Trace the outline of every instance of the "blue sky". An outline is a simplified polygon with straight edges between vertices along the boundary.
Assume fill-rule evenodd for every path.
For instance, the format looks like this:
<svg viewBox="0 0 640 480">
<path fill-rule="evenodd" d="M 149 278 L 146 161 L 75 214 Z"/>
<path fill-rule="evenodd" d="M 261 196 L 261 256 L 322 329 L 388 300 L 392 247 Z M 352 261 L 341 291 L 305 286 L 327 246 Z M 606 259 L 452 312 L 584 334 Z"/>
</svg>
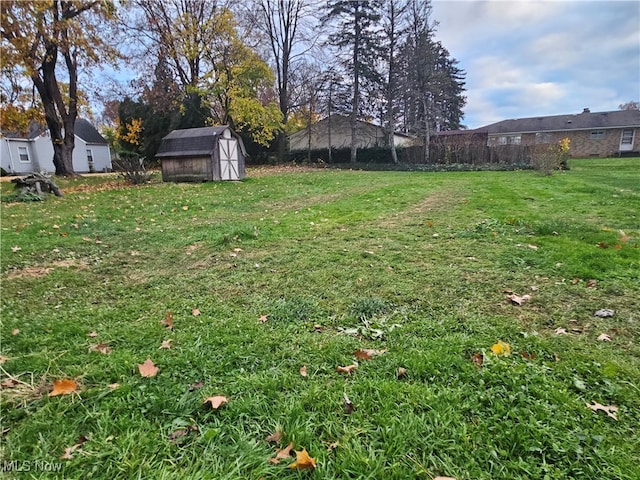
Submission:
<svg viewBox="0 0 640 480">
<path fill-rule="evenodd" d="M 616 110 L 619 104 L 633 100 L 640 101 L 640 1 L 564 0 L 549 1 L 513 0 L 433 0 L 433 19 L 439 22 L 436 36 L 466 72 L 467 103 L 463 123 L 471 129 L 505 119 L 581 112 L 587 106 L 592 112 Z"/>
</svg>

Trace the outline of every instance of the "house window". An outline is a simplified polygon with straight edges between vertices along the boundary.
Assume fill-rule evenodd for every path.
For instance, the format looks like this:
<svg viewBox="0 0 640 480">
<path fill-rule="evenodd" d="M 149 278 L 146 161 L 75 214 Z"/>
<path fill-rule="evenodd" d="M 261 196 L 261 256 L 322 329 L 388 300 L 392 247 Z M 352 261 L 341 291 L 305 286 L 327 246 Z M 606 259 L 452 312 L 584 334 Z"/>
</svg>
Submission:
<svg viewBox="0 0 640 480">
<path fill-rule="evenodd" d="M 538 144 L 545 144 L 552 143 L 552 134 L 550 133 L 539 132 L 535 134 L 535 143 Z"/>
<path fill-rule="evenodd" d="M 521 144 L 521 136 L 519 135 L 512 135 L 507 137 L 507 142 L 508 144 L 519 145 Z"/>
<path fill-rule="evenodd" d="M 604 137 L 605 135 L 603 130 L 595 130 L 590 132 L 590 139 L 593 140 L 599 140 L 604 139 Z"/>
<path fill-rule="evenodd" d="M 19 162 L 23 163 L 30 163 L 29 153 L 27 147 L 18 147 Z"/>
<path fill-rule="evenodd" d="M 94 166 L 94 161 L 92 152 L 91 148 L 86 150 L 88 163 L 89 170 L 91 173 L 95 171 Z"/>
<path fill-rule="evenodd" d="M 623 130 L 621 138 L 621 145 L 632 145 L 633 141 L 633 130 Z"/>
<path fill-rule="evenodd" d="M 505 136 L 501 136 L 499 137 L 498 138 L 498 145 L 506 145 L 507 143 L 507 137 Z"/>
</svg>

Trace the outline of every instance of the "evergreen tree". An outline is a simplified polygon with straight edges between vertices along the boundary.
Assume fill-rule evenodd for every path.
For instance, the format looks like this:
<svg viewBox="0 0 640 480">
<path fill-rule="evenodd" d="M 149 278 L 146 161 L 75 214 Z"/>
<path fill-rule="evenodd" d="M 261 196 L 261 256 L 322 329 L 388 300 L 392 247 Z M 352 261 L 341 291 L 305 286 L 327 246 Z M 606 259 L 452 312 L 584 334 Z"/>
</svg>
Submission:
<svg viewBox="0 0 640 480">
<path fill-rule="evenodd" d="M 379 33 L 377 26 L 380 19 L 381 0 L 333 0 L 328 3 L 326 14 L 323 18 L 323 24 L 332 27 L 333 31 L 329 36 L 329 43 L 344 55 L 342 62 L 351 80 L 352 92 L 352 108 L 350 116 L 351 132 L 351 162 L 355 162 L 357 158 L 357 121 L 361 115 L 361 110 L 366 110 L 362 103 L 362 87 L 366 85 L 370 86 L 379 85 L 380 77 L 376 63 L 380 56 L 379 43 Z"/>
</svg>

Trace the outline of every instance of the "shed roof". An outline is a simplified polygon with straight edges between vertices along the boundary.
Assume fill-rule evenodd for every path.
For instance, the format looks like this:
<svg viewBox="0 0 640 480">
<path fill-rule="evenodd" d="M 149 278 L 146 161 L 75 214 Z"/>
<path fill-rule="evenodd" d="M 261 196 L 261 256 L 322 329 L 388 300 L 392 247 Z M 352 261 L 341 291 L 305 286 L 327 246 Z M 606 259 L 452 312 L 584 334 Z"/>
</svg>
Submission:
<svg viewBox="0 0 640 480">
<path fill-rule="evenodd" d="M 156 157 L 170 157 L 189 156 L 208 155 L 212 154 L 217 144 L 217 137 L 230 127 L 224 125 L 223 126 L 205 127 L 175 130 L 171 132 L 163 138 Z M 232 135 L 239 140 L 241 151 L 245 153 L 244 146 L 240 138 L 232 132 Z"/>
<path fill-rule="evenodd" d="M 512 119 L 502 121 L 482 127 L 482 131 L 486 129 L 489 134 L 508 133 L 523 133 L 577 130 L 635 127 L 640 127 L 640 110 L 623 110 L 604 112 L 590 112 L 586 109 L 583 113 L 540 117 Z"/>
</svg>

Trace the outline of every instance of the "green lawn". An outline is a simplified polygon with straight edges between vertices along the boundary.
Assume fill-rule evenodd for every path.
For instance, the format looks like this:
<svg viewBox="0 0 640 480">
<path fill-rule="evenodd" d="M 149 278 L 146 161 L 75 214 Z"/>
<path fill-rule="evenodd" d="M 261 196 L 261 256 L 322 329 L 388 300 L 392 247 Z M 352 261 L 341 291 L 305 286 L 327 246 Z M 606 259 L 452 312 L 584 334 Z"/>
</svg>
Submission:
<svg viewBox="0 0 640 480">
<path fill-rule="evenodd" d="M 459 479 L 638 479 L 640 471 L 640 159 L 572 160 L 570 171 L 547 176 L 531 171 L 450 173 L 250 170 L 245 182 L 126 186 L 114 177 L 59 181 L 66 197 L 31 203 L 2 203 L 1 244 L 2 298 L 2 462 L 7 478 L 200 479 L 352 478 L 393 479 L 452 477 Z M 316 458 L 316 470 L 288 469 L 295 455 L 274 464 L 268 460 L 290 443 Z M 54 380 L 74 379 L 78 389 L 69 395 L 49 396 Z M 148 357 L 161 369 L 155 377 L 143 378 L 137 369 Z M 205 397 L 224 395 L 229 401 L 216 411 L 203 404 Z M 357 359 L 353 354 L 361 348 L 385 351 L 370 360 Z M 511 355 L 495 355 L 490 348 L 500 340 L 510 346 Z M 519 306 L 506 297 L 511 294 L 532 296 Z M 618 407 L 618 412 L 589 409 L 594 404 Z M 337 366 L 358 365 L 350 375 L 336 371 Z M 264 440 L 278 430 L 283 436 L 276 444 Z M 616 312 L 603 319 L 593 314 L 604 308 Z M 171 311 L 174 330 L 161 323 Z M 356 409 L 345 408 L 345 394 Z M 68 448 L 71 459 L 60 459 Z M 3 194 L 13 185 L 2 183 Z"/>
</svg>

